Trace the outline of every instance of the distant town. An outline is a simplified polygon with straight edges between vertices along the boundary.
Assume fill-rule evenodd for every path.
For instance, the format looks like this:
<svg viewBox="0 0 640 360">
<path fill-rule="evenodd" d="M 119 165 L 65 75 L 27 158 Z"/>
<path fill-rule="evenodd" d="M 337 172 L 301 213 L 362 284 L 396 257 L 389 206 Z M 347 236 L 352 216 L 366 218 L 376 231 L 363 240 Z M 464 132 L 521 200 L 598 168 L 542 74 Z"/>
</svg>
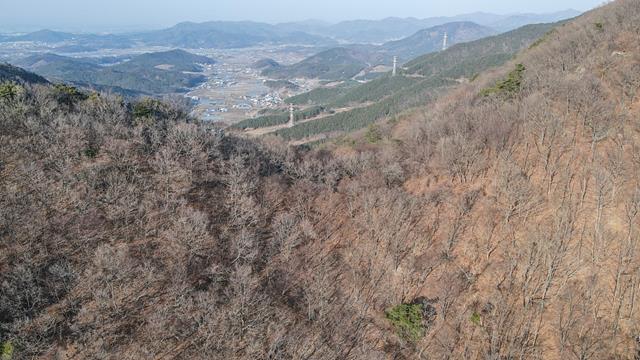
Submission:
<svg viewBox="0 0 640 360">
<path fill-rule="evenodd" d="M 282 107 L 285 99 L 291 96 L 309 91 L 318 86 L 318 80 L 300 79 L 290 80 L 297 86 L 296 90 L 286 89 L 273 89 L 265 83 L 270 79 L 260 75 L 260 71 L 251 66 L 266 56 L 277 57 L 281 63 L 293 63 L 304 58 L 305 52 L 297 53 L 288 52 L 286 48 L 280 52 L 275 52 L 260 48 L 262 49 L 253 49 L 207 52 L 200 53 L 219 60 L 216 64 L 206 65 L 204 73 L 207 77 L 207 81 L 188 92 L 185 96 L 191 99 L 196 104 L 192 114 L 202 120 L 230 124 L 258 115 L 261 111 Z"/>
<path fill-rule="evenodd" d="M 302 79 L 291 80 L 297 85 L 295 91 L 290 89 L 272 89 L 264 83 L 270 79 L 260 75 L 260 70 L 252 68 L 252 64 L 264 58 L 272 58 L 283 64 L 290 64 L 300 61 L 316 52 L 317 48 L 309 47 L 268 46 L 238 49 L 190 49 L 189 51 L 195 54 L 208 56 L 218 61 L 214 64 L 205 64 L 202 74 L 207 77 L 205 82 L 188 91 L 184 96 L 192 100 L 195 105 L 192 115 L 206 121 L 231 124 L 256 115 L 266 109 L 273 109 L 283 105 L 284 98 L 311 90 L 318 85 L 318 80 Z M 121 49 L 103 49 L 87 52 L 69 42 L 56 43 L 55 46 L 45 42 L 21 41 L 23 42 L 0 42 L 0 61 L 11 62 L 36 54 L 55 53 L 63 56 L 102 59 L 114 59 L 116 64 L 139 54 L 171 50 L 167 47 L 144 46 Z"/>
</svg>

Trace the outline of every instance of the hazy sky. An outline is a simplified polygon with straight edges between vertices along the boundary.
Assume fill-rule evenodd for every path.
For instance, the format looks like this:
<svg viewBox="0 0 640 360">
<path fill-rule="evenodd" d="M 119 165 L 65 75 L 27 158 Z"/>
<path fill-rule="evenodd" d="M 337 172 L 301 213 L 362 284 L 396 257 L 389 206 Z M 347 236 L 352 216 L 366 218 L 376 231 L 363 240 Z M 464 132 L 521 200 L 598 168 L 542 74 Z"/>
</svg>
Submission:
<svg viewBox="0 0 640 360">
<path fill-rule="evenodd" d="M 601 0 L 403 0 L 189 0 L 0 0 L 0 26 L 6 29 L 15 28 L 36 28 L 81 29 L 92 30 L 100 28 L 137 28 L 167 26 L 183 21 L 234 20 L 250 20 L 272 22 L 293 21 L 312 18 L 333 21 L 358 18 L 374 19 L 392 16 L 406 17 L 411 16 L 420 18 L 444 15 L 453 15 L 479 11 L 499 13 L 530 12 L 549 12 L 573 8 L 579 10 L 586 10 L 604 2 Z"/>
</svg>

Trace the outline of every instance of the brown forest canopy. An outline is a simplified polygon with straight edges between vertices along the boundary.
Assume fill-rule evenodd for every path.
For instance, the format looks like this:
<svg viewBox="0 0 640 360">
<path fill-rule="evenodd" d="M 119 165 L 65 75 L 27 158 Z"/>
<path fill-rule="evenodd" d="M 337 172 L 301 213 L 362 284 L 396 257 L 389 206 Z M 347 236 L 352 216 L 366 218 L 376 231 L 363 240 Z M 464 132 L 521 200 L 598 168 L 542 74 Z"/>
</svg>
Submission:
<svg viewBox="0 0 640 360">
<path fill-rule="evenodd" d="M 63 86 L 17 85 L 0 93 L 0 331 L 0 349 L 6 357 L 24 358 L 227 359 L 370 359 L 462 358 L 481 359 L 637 359 L 639 347 L 640 237 L 640 98 L 640 3 L 636 0 L 618 0 L 555 29 L 505 67 L 461 86 L 429 108 L 410 114 L 402 122 L 381 126 L 382 137 L 392 140 L 364 148 L 338 147 L 321 150 L 291 149 L 274 138 L 256 142 L 219 134 L 189 119 L 179 107 L 149 99 L 133 105 L 106 95 L 84 94 Z"/>
</svg>

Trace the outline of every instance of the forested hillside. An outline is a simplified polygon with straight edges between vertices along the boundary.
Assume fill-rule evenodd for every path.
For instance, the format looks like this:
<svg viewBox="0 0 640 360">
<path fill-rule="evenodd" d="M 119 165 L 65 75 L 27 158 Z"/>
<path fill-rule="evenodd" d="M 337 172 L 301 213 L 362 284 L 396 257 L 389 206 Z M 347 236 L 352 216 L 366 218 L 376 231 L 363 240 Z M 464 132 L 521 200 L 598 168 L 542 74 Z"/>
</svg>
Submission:
<svg viewBox="0 0 640 360">
<path fill-rule="evenodd" d="M 298 63 L 287 66 L 269 66 L 262 71 L 263 76 L 279 79 L 297 78 L 301 77 L 310 78 L 318 78 L 328 80 L 350 79 L 359 73 L 368 65 L 366 61 L 370 56 L 368 49 L 337 47 L 316 54 Z"/>
<path fill-rule="evenodd" d="M 564 11 L 544 14 L 521 14 L 501 15 L 483 12 L 478 12 L 448 17 L 434 17 L 422 19 L 390 17 L 378 20 L 351 20 L 333 24 L 326 23 L 319 21 L 307 21 L 279 24 L 278 27 L 291 31 L 297 31 L 326 36 L 349 43 L 361 43 L 380 44 L 390 41 L 401 39 L 412 35 L 421 30 L 453 22 L 471 22 L 492 28 L 501 32 L 510 31 L 528 24 L 549 23 L 568 19 L 580 15 L 579 11 L 569 9 Z"/>
<path fill-rule="evenodd" d="M 267 59 L 262 60 L 255 64 L 257 68 L 261 68 L 263 76 L 288 79 L 295 78 L 316 78 L 326 80 L 345 80 L 350 79 L 373 66 L 384 64 L 391 65 L 395 56 L 401 64 L 419 56 L 441 50 L 443 43 L 444 35 L 448 34 L 448 44 L 453 45 L 478 40 L 496 33 L 493 29 L 470 22 L 452 22 L 441 25 L 423 29 L 408 37 L 378 45 L 346 45 L 329 49 L 314 55 L 298 63 L 287 66 L 283 66 Z"/>
<path fill-rule="evenodd" d="M 559 23 L 528 25 L 500 35 L 485 38 L 472 42 L 455 45 L 446 51 L 423 55 L 405 64 L 408 73 L 427 76 L 432 75 L 441 68 L 446 67 L 451 71 L 451 76 L 462 76 L 471 77 L 484 69 L 481 64 L 498 65 L 509 59 L 520 50 L 536 44 L 536 41 L 544 41 L 543 36 L 554 28 L 559 26 L 564 22 Z"/>
<path fill-rule="evenodd" d="M 638 0 L 618 0 L 560 27 L 498 69 L 483 74 L 396 123 L 380 129 L 378 144 L 359 147 L 333 145 L 321 150 L 290 147 L 272 137 L 257 142 L 225 135 L 189 119 L 181 108 L 151 100 L 128 104 L 116 97 L 83 94 L 66 87 L 27 85 L 0 97 L 0 344 L 3 358 L 268 359 L 637 359 L 639 354 L 640 230 L 640 120 L 640 8 Z"/>
<path fill-rule="evenodd" d="M 460 44 L 484 38 L 496 34 L 496 31 L 490 28 L 476 24 L 472 22 L 453 22 L 439 26 L 423 29 L 408 37 L 403 39 L 386 43 L 381 46 L 385 51 L 398 57 L 401 63 L 408 61 L 422 55 L 442 50 L 444 34 L 446 33 L 448 37 L 448 45 Z"/>
<path fill-rule="evenodd" d="M 13 66 L 9 64 L 0 63 L 0 83 L 8 82 L 29 83 L 34 83 L 45 84 L 49 82 L 46 79 L 38 75 L 29 72 L 22 69 L 18 67 Z"/>
<path fill-rule="evenodd" d="M 19 61 L 18 65 L 23 66 L 54 81 L 63 81 L 85 87 L 109 90 L 121 94 L 140 94 L 157 95 L 184 91 L 184 89 L 193 87 L 205 81 L 206 77 L 198 73 L 202 71 L 202 65 L 216 63 L 213 59 L 203 56 L 196 55 L 182 50 L 167 51 L 141 54 L 116 64 L 101 65 L 96 59 L 86 58 L 75 58 L 51 54 L 33 55 Z"/>
</svg>

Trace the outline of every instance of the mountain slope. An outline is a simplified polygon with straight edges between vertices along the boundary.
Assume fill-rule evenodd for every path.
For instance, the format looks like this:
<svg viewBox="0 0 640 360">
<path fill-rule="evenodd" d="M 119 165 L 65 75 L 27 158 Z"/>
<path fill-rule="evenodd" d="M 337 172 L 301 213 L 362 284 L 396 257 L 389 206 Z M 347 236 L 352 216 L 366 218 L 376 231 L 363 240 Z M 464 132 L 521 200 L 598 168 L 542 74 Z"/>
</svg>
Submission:
<svg viewBox="0 0 640 360">
<path fill-rule="evenodd" d="M 561 27 L 534 48 L 524 52 L 496 73 L 484 75 L 414 118 L 413 125 L 404 124 L 395 129 L 406 144 L 407 164 L 413 163 L 418 174 L 405 187 L 417 195 L 456 194 L 461 201 L 439 243 L 448 264 L 441 271 L 429 272 L 427 284 L 419 286 L 418 295 L 456 305 L 445 311 L 453 317 L 431 327 L 417 348 L 428 348 L 430 356 L 462 358 L 470 352 L 484 358 L 611 358 L 634 359 L 640 348 L 634 333 L 640 318 L 636 315 L 637 269 L 640 259 L 634 240 L 639 229 L 636 209 L 638 205 L 637 150 L 640 143 L 635 130 L 639 113 L 637 91 L 640 87 L 639 77 L 624 75 L 637 71 L 640 54 L 639 33 L 640 8 L 637 1 L 617 1 Z M 432 269 L 434 259 L 425 254 L 425 267 Z M 447 273 L 458 268 L 459 281 Z M 416 351 L 408 348 L 404 353 L 409 359 Z"/>
<path fill-rule="evenodd" d="M 197 55 L 181 50 L 169 50 L 171 51 L 148 53 L 138 55 L 126 62 L 113 67 L 117 69 L 129 71 L 134 71 L 133 68 L 141 67 L 144 68 L 156 68 L 164 66 L 171 70 L 178 71 L 184 71 L 195 72 L 202 71 L 202 65 L 214 64 L 215 60 L 205 56 Z"/>
<path fill-rule="evenodd" d="M 30 84 L 47 84 L 48 82 L 46 79 L 36 74 L 27 71 L 18 67 L 13 66 L 9 64 L 0 63 L 0 83 L 5 82 L 27 83 Z"/>
<path fill-rule="evenodd" d="M 640 137 L 638 133 L 640 114 L 640 10 L 637 0 L 618 0 L 559 27 L 535 47 L 523 51 L 511 61 L 393 123 L 368 130 L 366 145 L 343 144 L 314 149 L 287 146 L 273 138 L 258 142 L 226 135 L 194 122 L 181 110 L 151 99 L 127 105 L 109 95 L 86 97 L 61 87 L 27 87 L 0 102 L 0 334 L 3 353 L 18 358 L 101 358 L 105 357 L 211 359 L 636 359 L 638 352 L 640 256 L 637 239 L 640 234 Z"/>
<path fill-rule="evenodd" d="M 386 43 L 382 45 L 382 49 L 389 54 L 395 54 L 404 62 L 424 54 L 440 51 L 443 45 L 444 34 L 446 33 L 448 37 L 448 45 L 450 46 L 455 44 L 468 42 L 494 35 L 495 31 L 489 28 L 470 22 L 454 22 L 418 31 L 418 32 L 409 37 L 396 41 Z"/>
<path fill-rule="evenodd" d="M 260 70 L 272 69 L 277 68 L 281 66 L 278 62 L 272 59 L 269 58 L 265 59 L 259 60 L 254 63 L 253 63 L 251 67 L 255 69 Z"/>
<path fill-rule="evenodd" d="M 262 75 L 275 78 L 295 78 L 299 77 L 312 78 L 318 78 L 326 80 L 334 80 L 350 78 L 358 74 L 369 65 L 365 62 L 370 57 L 368 50 L 362 51 L 351 48 L 339 47 L 323 51 L 300 62 L 289 66 L 269 66 L 262 71 Z"/>
<path fill-rule="evenodd" d="M 32 55 L 17 62 L 16 65 L 26 68 L 43 76 L 61 80 L 73 80 L 74 77 L 83 76 L 100 71 L 100 66 L 92 62 L 86 60 L 62 56 L 50 53 L 38 55 Z"/>
<path fill-rule="evenodd" d="M 424 55 L 413 60 L 404 65 L 406 69 L 407 73 L 428 76 L 433 74 L 435 69 L 440 69 L 444 66 L 451 68 L 458 68 L 461 70 L 455 78 L 463 76 L 470 78 L 479 71 L 474 66 L 470 66 L 469 62 L 474 62 L 481 63 L 485 61 L 493 62 L 492 59 L 507 59 L 520 50 L 530 46 L 559 24 L 540 24 L 536 25 L 528 25 L 513 31 L 492 37 L 488 37 L 477 41 L 456 45 L 451 47 L 447 51 Z"/>
<path fill-rule="evenodd" d="M 323 51 L 296 64 L 286 66 L 270 63 L 265 59 L 261 65 L 266 65 L 261 75 L 279 78 L 294 78 L 298 77 L 317 78 L 328 80 L 344 80 L 352 78 L 367 68 L 382 64 L 391 65 L 395 55 L 401 63 L 423 54 L 441 50 L 445 32 L 449 37 L 449 45 L 475 40 L 494 34 L 494 30 L 469 22 L 457 22 L 442 25 L 422 30 L 404 39 L 390 42 L 380 45 L 351 45 L 333 48 Z"/>
</svg>

